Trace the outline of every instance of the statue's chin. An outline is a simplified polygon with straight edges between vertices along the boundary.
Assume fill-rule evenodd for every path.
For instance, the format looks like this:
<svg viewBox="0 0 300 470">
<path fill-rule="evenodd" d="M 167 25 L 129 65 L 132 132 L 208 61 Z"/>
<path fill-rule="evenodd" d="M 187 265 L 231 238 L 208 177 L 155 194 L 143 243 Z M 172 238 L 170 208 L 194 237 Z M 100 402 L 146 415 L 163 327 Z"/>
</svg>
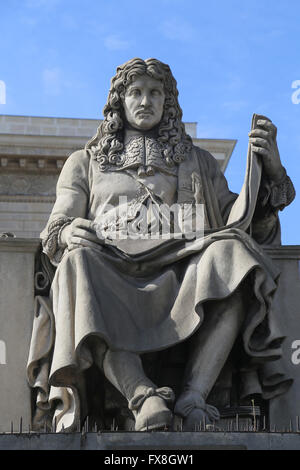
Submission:
<svg viewBox="0 0 300 470">
<path fill-rule="evenodd" d="M 159 120 L 158 122 L 153 120 L 153 116 L 146 116 L 144 117 L 134 121 L 127 121 L 126 126 L 126 127 L 141 131 L 148 131 L 156 127 L 159 123 Z"/>
<path fill-rule="evenodd" d="M 137 123 L 130 125 L 135 129 L 141 131 L 146 131 L 150 130 L 154 128 L 156 124 L 151 123 L 151 124 L 146 122 L 142 122 L 138 124 L 135 124 Z"/>
</svg>

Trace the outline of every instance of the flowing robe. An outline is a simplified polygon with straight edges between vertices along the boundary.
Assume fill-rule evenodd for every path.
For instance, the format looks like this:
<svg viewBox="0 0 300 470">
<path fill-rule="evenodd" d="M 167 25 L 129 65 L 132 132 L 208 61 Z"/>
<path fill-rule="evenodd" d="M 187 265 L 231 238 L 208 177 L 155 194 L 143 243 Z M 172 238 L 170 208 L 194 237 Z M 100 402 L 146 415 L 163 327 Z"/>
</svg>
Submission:
<svg viewBox="0 0 300 470">
<path fill-rule="evenodd" d="M 238 195 L 231 192 L 216 160 L 206 151 L 193 147 L 191 154 L 174 170 L 157 167 L 153 175 L 138 176 L 134 166 L 117 171 L 99 172 L 98 164 L 91 151 L 81 150 L 71 155 L 63 167 L 57 186 L 57 198 L 48 223 L 42 235 L 44 250 L 57 268 L 52 285 L 49 299 L 38 297 L 28 367 L 29 384 L 38 389 L 36 422 L 59 398 L 61 405 L 56 407 L 55 416 L 60 426 L 71 430 L 79 416 L 83 393 L 82 372 L 92 364 L 94 358 L 88 343 L 91 336 L 98 339 L 98 354 L 105 354 L 106 349 L 127 350 L 139 353 L 162 350 L 186 340 L 199 328 L 204 320 L 206 301 L 228 298 L 246 279 L 250 290 L 246 318 L 241 333 L 243 346 L 250 363 L 268 365 L 269 361 L 280 358 L 282 337 L 271 308 L 279 273 L 253 237 L 261 244 L 280 243 L 280 236 L 277 212 L 292 201 L 294 194 L 293 186 L 288 177 L 278 185 L 271 185 L 263 175 L 260 185 L 260 192 L 253 195 L 253 178 L 245 181 L 247 223 L 233 215 Z M 147 205 L 150 200 L 169 205 L 176 203 L 204 203 L 205 227 L 204 238 L 189 240 L 172 240 L 144 249 L 125 240 L 118 247 L 93 244 L 70 251 L 60 248 L 58 241 L 59 229 L 77 217 L 100 221 L 107 205 L 118 207 L 120 196 L 126 195 L 134 218 L 138 216 L 140 204 Z M 268 372 L 262 373 L 253 386 L 253 371 L 250 385 L 244 384 L 245 394 L 255 391 L 268 398 L 286 390 L 288 382 L 279 376 L 268 389 Z"/>
</svg>

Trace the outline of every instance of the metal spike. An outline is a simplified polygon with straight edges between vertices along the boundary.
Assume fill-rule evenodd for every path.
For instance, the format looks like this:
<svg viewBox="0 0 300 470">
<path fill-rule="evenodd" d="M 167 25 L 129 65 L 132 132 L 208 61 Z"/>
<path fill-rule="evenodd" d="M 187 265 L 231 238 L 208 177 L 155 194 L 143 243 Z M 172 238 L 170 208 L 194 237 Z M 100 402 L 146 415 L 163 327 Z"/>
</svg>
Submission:
<svg viewBox="0 0 300 470">
<path fill-rule="evenodd" d="M 290 420 L 290 429 L 289 427 L 290 431 L 288 432 L 293 432 L 292 420 Z"/>
<path fill-rule="evenodd" d="M 253 411 L 253 430 L 255 433 L 256 429 L 256 418 L 255 407 L 255 403 L 253 399 L 251 400 Z"/>
<path fill-rule="evenodd" d="M 19 432 L 21 435 L 22 431 L 22 416 L 20 419 L 20 423 Z"/>
<path fill-rule="evenodd" d="M 239 429 L 239 416 L 240 415 L 236 414 L 236 430 L 238 433 Z"/>
<path fill-rule="evenodd" d="M 54 418 L 54 428 L 53 432 L 56 433 L 57 426 L 56 419 L 56 415 Z"/>
<path fill-rule="evenodd" d="M 299 432 L 300 432 L 299 425 L 299 416 L 296 416 L 296 431 Z"/>
<path fill-rule="evenodd" d="M 11 434 L 13 434 L 13 421 L 11 421 Z"/>
</svg>

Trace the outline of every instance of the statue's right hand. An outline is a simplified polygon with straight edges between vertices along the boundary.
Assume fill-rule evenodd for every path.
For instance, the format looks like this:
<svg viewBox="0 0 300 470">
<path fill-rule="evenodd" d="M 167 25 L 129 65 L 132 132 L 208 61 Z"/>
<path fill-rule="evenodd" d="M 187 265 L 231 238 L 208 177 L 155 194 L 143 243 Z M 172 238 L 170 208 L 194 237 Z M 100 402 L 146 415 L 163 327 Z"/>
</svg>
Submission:
<svg viewBox="0 0 300 470">
<path fill-rule="evenodd" d="M 71 223 L 63 228 L 60 234 L 59 243 L 61 247 L 66 247 L 70 250 L 77 247 L 84 246 L 90 246 L 102 244 L 104 242 L 97 235 L 94 226 L 94 222 L 86 219 L 80 218 L 75 218 Z"/>
</svg>

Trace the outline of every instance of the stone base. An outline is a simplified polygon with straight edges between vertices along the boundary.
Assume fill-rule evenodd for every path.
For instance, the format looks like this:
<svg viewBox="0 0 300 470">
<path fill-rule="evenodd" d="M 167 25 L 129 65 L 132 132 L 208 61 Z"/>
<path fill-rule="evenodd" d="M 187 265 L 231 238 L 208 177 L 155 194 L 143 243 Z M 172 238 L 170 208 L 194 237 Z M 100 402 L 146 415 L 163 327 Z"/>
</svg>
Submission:
<svg viewBox="0 0 300 470">
<path fill-rule="evenodd" d="M 300 433 L 271 433 L 249 432 L 234 432 L 230 433 L 220 432 L 154 432 L 150 433 L 136 432 L 111 432 L 109 433 L 54 433 L 36 434 L 32 433 L 14 434 L 0 434 L 0 450 L 100 450 L 108 452 L 117 451 L 127 451 L 127 455 L 130 455 L 130 451 L 151 450 L 157 454 L 163 451 L 174 451 L 174 454 L 179 454 L 185 451 L 214 450 L 300 450 Z"/>
</svg>

